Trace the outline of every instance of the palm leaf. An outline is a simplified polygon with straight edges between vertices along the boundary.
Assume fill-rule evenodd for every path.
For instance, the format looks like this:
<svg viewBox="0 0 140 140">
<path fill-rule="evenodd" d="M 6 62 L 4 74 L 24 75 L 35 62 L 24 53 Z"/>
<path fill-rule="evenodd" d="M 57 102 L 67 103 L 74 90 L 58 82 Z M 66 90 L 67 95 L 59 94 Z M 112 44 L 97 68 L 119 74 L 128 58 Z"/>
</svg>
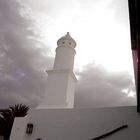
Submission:
<svg viewBox="0 0 140 140">
<path fill-rule="evenodd" d="M 6 109 L 4 109 L 0 110 L 0 135 L 3 135 L 5 138 L 5 140 L 9 140 L 10 135 L 12 127 L 14 120 L 15 117 L 22 117 L 26 116 L 29 109 L 30 108 L 26 105 L 20 104 L 16 104 L 13 106 L 11 106 Z"/>
</svg>

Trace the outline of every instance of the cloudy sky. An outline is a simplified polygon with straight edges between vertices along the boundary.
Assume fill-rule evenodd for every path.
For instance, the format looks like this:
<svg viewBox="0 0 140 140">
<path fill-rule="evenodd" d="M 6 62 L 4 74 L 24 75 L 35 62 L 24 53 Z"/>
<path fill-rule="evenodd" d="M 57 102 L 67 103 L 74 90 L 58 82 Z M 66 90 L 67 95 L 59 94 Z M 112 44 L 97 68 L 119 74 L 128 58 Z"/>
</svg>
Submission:
<svg viewBox="0 0 140 140">
<path fill-rule="evenodd" d="M 79 81 L 76 86 L 75 107 L 102 107 L 130 105 L 136 105 L 136 101 L 134 80 L 130 44 L 130 33 L 128 9 L 128 5 L 127 0 L 56 0 L 0 0 L 0 106 L 1 108 L 18 103 L 24 103 L 32 107 L 36 107 L 44 97 L 47 77 L 45 71 L 52 68 L 55 54 L 56 43 L 58 39 L 69 31 L 71 35 L 76 41 L 77 43 L 75 63 L 75 69 L 74 71 Z"/>
</svg>

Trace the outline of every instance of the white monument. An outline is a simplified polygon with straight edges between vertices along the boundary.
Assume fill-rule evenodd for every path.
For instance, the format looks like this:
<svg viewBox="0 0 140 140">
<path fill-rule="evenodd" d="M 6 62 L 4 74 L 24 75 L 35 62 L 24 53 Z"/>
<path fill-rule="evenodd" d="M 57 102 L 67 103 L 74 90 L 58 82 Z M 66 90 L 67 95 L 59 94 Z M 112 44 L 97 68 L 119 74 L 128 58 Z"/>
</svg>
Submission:
<svg viewBox="0 0 140 140">
<path fill-rule="evenodd" d="M 52 70 L 48 70 L 47 73 L 48 73 L 48 77 L 46 87 L 46 92 L 45 97 L 39 108 L 73 108 L 74 104 L 75 83 L 77 80 L 74 73 L 73 74 L 74 57 L 76 53 L 75 49 L 76 45 L 76 42 L 71 37 L 69 33 L 69 31 L 65 36 L 60 38 L 57 42 L 56 54 L 55 59 L 54 66 Z"/>
<path fill-rule="evenodd" d="M 73 68 L 75 52 L 76 43 L 71 37 L 68 32 L 64 37 L 60 38 L 57 43 L 58 47 L 56 49 L 56 55 L 53 69 L 48 71 L 47 70 L 48 75 L 46 91 L 45 96 L 43 101 L 40 105 L 38 109 L 34 109 L 30 110 L 30 111 L 26 117 L 19 117 L 15 118 L 13 126 L 11 133 L 10 140 L 71 140 L 97 140 L 101 139 L 110 140 L 140 140 L 140 134 L 139 132 L 140 128 L 140 114 L 136 112 L 136 106 L 132 107 L 123 107 L 101 108 L 74 108 L 74 95 L 76 78 L 73 72 Z"/>
</svg>

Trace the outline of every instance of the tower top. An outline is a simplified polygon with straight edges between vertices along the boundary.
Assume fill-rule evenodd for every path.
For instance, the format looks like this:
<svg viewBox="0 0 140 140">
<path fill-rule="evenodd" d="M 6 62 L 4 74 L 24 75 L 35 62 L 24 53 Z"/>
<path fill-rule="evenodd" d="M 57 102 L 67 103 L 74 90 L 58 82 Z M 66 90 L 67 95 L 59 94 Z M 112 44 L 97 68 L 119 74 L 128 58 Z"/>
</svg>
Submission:
<svg viewBox="0 0 140 140">
<path fill-rule="evenodd" d="M 67 34 L 59 39 L 57 42 L 58 48 L 59 46 L 70 47 L 75 48 L 76 47 L 76 43 L 74 39 L 71 37 L 69 32 L 67 32 Z"/>
</svg>

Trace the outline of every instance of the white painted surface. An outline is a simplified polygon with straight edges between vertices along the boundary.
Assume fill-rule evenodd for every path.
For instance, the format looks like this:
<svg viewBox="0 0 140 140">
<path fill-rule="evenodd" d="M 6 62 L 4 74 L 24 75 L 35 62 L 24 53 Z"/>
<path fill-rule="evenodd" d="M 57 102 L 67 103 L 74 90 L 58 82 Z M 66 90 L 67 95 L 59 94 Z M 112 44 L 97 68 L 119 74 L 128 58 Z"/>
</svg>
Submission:
<svg viewBox="0 0 140 140">
<path fill-rule="evenodd" d="M 136 107 L 114 107 L 112 108 L 105 108 L 83 109 L 46 109 L 32 110 L 28 116 L 27 118 L 27 122 L 26 123 L 30 122 L 34 124 L 34 129 L 32 135 L 28 136 L 30 135 L 25 134 L 23 139 L 21 140 L 35 140 L 38 138 L 42 138 L 42 140 L 48 140 L 46 139 L 53 140 L 90 140 L 95 137 L 99 136 L 125 124 L 129 127 L 125 129 L 115 133 L 101 140 L 139 140 L 140 138 L 140 114 L 136 112 Z M 16 136 L 15 139 L 9 139 L 12 140 L 17 140 Z"/>
<path fill-rule="evenodd" d="M 66 47 L 65 46 L 69 47 L 74 48 L 76 47 L 76 43 L 74 39 L 70 36 L 69 32 L 67 32 L 67 34 L 59 39 L 58 39 L 57 43 L 58 47 L 62 46 Z"/>
<path fill-rule="evenodd" d="M 54 65 L 54 69 L 71 69 L 73 72 L 74 58 L 76 52 L 74 48 L 76 47 L 76 43 L 74 39 L 70 36 L 69 32 L 67 32 L 67 34 L 59 39 L 57 42 L 58 47 L 56 49 L 56 53 Z"/>
<path fill-rule="evenodd" d="M 75 91 L 75 84 L 77 81 L 77 80 L 74 74 L 72 73 L 68 76 L 68 80 L 67 93 L 67 98 L 66 99 L 68 108 L 73 108 L 74 107 L 74 103 Z"/>
<path fill-rule="evenodd" d="M 59 46 L 61 47 L 57 47 L 56 50 L 56 55 L 54 65 L 54 69 L 71 69 L 73 72 L 74 59 L 75 53 L 76 53 L 74 49 L 70 47 L 66 46 Z"/>
<path fill-rule="evenodd" d="M 10 140 L 23 140 L 24 134 L 25 136 L 26 129 L 26 125 L 27 125 L 26 121 L 26 117 L 18 117 L 14 119 L 14 121 L 11 133 Z"/>
<path fill-rule="evenodd" d="M 74 104 L 74 98 L 75 86 L 76 78 L 72 72 L 68 69 L 64 70 L 52 70 L 48 71 L 48 76 L 46 88 L 46 93 L 43 101 L 40 105 L 39 108 L 72 108 Z"/>
<path fill-rule="evenodd" d="M 49 70 L 47 71 L 48 75 L 48 77 L 46 85 L 46 91 L 45 96 L 42 102 L 39 106 L 38 108 L 73 108 L 74 104 L 75 83 L 77 80 L 73 72 L 74 58 L 76 51 L 75 53 L 76 42 L 73 40 L 69 34 L 68 32 L 65 36 L 60 38 L 57 43 L 58 47 L 56 49 L 56 54 L 55 59 L 54 66 L 53 70 Z"/>
</svg>

